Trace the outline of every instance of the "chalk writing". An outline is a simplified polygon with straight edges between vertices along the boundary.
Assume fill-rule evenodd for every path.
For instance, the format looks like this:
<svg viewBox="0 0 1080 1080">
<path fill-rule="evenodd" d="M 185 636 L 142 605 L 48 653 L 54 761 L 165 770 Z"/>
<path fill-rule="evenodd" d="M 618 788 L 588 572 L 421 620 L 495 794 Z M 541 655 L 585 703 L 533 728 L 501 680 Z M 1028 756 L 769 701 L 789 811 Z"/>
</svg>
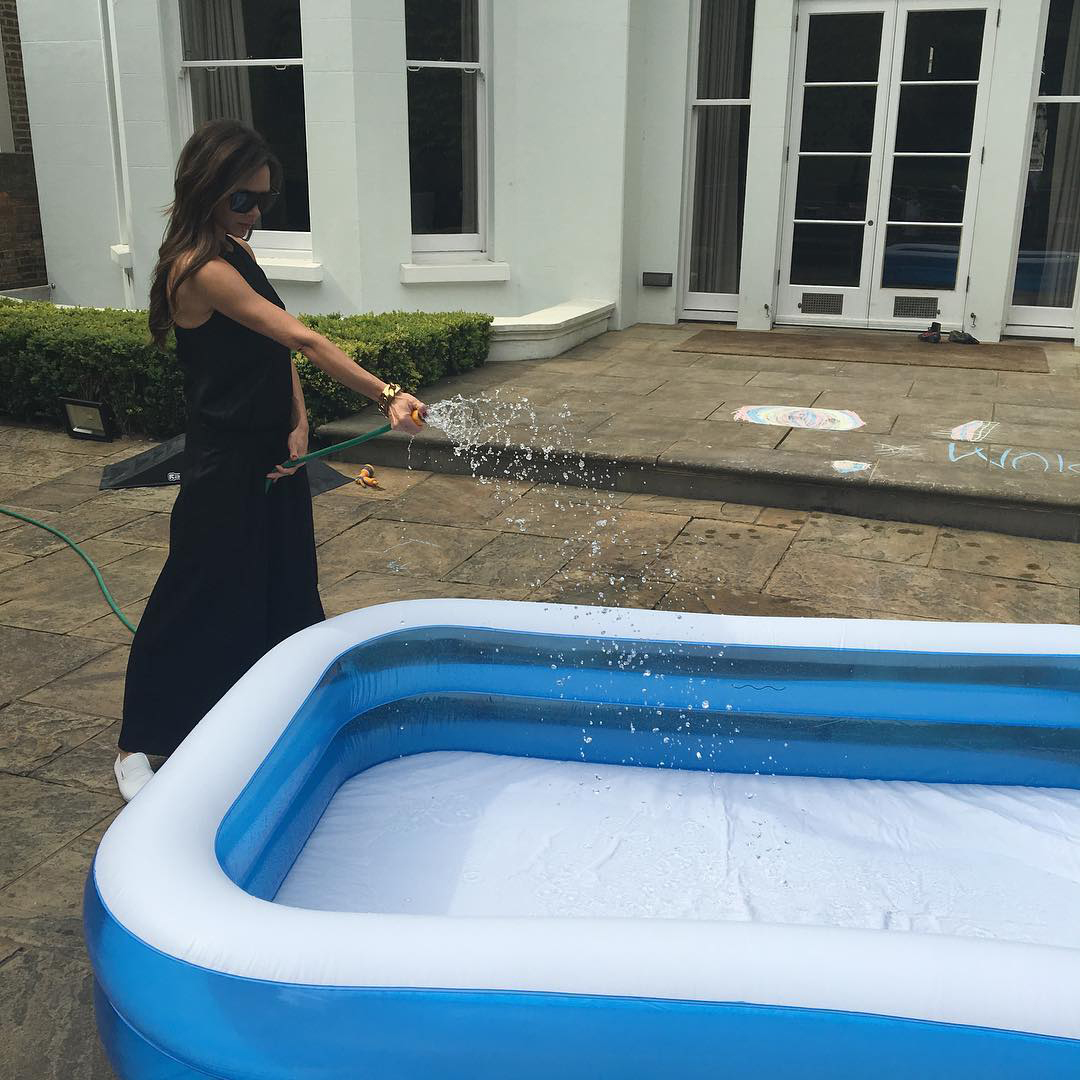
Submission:
<svg viewBox="0 0 1080 1080">
<path fill-rule="evenodd" d="M 1056 451 L 1047 451 L 1043 452 L 1009 447 L 999 450 L 990 451 L 981 447 L 974 446 L 959 446 L 954 442 L 950 442 L 948 449 L 948 459 L 951 463 L 973 458 L 986 462 L 992 467 L 1007 471 L 1040 471 L 1050 473 L 1080 475 L 1080 460 L 1070 461 L 1063 453 Z"/>
</svg>

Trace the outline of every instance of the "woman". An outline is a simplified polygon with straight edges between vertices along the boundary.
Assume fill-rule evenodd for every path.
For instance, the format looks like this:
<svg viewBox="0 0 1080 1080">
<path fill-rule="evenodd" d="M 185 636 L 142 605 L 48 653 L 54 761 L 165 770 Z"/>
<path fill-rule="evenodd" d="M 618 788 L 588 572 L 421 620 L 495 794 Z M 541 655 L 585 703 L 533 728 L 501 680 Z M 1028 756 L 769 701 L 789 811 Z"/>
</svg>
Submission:
<svg viewBox="0 0 1080 1080">
<path fill-rule="evenodd" d="M 188 419 L 181 487 L 172 513 L 169 557 L 145 609 L 130 655 L 115 776 L 124 800 L 131 799 L 153 775 L 146 754 L 169 755 L 230 686 L 263 654 L 284 638 L 325 618 L 318 592 L 311 500 L 306 472 L 280 465 L 306 453 L 309 435 L 305 403 L 290 351 L 298 351 L 336 380 L 378 403 L 396 430 L 416 431 L 413 410 L 426 411 L 421 402 L 364 370 L 326 339 L 290 316 L 255 260 L 245 239 L 272 204 L 281 182 L 281 167 L 260 135 L 235 121 L 214 121 L 201 128 L 184 147 L 176 171 L 174 201 L 151 287 L 149 321 L 154 341 L 162 347 L 170 329 L 175 329 L 177 357 L 184 370 Z"/>
</svg>

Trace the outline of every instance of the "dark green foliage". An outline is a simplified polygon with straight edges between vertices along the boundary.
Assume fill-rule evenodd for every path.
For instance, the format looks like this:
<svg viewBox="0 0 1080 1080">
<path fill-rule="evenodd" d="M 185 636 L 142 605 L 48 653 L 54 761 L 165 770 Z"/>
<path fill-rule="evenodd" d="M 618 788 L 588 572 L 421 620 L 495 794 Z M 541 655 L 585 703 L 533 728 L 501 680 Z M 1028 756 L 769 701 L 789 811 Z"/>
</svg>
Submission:
<svg viewBox="0 0 1080 1080">
<path fill-rule="evenodd" d="M 164 438 L 183 431 L 185 423 L 181 370 L 175 358 L 171 339 L 167 352 L 158 351 L 149 340 L 145 312 L 107 309 L 61 308 L 47 303 L 17 302 L 0 297 L 0 414 L 24 421 L 63 422 L 56 399 L 63 396 L 110 403 L 122 432 Z M 377 376 L 413 392 L 445 375 L 463 372 L 484 363 L 488 350 L 491 317 L 463 312 L 437 313 L 392 312 L 383 314 L 302 316 L 302 321 L 334 341 L 348 356 Z M 357 411 L 365 400 L 334 381 L 301 356 L 296 357 L 312 428 Z"/>
</svg>

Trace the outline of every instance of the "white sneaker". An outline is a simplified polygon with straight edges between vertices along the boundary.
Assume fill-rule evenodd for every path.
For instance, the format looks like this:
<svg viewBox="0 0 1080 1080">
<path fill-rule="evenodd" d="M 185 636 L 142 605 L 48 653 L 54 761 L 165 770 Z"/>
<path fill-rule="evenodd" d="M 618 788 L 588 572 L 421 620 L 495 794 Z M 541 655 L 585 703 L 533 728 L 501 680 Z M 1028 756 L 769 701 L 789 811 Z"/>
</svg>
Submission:
<svg viewBox="0 0 1080 1080">
<path fill-rule="evenodd" d="M 126 802 L 130 801 L 145 785 L 152 778 L 154 774 L 147 757 L 144 753 L 134 753 L 124 757 L 118 755 L 114 764 L 114 774 L 121 794 Z"/>
</svg>

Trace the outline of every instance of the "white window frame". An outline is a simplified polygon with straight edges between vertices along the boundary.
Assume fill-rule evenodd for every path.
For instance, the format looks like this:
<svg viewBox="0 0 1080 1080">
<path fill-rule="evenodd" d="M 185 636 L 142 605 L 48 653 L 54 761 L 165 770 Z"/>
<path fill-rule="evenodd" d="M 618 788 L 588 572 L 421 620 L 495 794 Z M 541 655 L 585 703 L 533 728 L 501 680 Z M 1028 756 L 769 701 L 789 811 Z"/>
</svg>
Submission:
<svg viewBox="0 0 1080 1080">
<path fill-rule="evenodd" d="M 303 68 L 303 57 L 245 59 L 241 60 L 184 60 L 178 0 L 174 0 L 169 6 L 176 51 L 179 84 L 178 105 L 181 140 L 186 141 L 194 132 L 195 128 L 189 72 L 196 69 L 211 70 L 221 68 L 268 67 L 280 70 L 290 67 Z M 249 242 L 254 250 L 269 254 L 289 256 L 303 252 L 310 259 L 312 248 L 312 235 L 310 231 L 281 231 L 256 229 Z"/>
<path fill-rule="evenodd" d="M 706 293 L 689 289 L 691 272 L 699 123 L 703 109 L 723 107 L 745 108 L 749 114 L 751 107 L 751 97 L 714 99 L 698 97 L 698 81 L 701 45 L 701 0 L 694 0 L 690 22 L 690 44 L 688 68 L 686 130 L 683 176 L 683 214 L 680 249 L 679 283 L 681 296 L 680 318 L 700 321 L 737 322 L 740 293 Z M 751 33 L 751 71 L 754 63 L 753 37 Z M 749 177 L 749 153 L 745 167 Z M 755 21 L 759 15 L 755 9 Z"/>
<path fill-rule="evenodd" d="M 1013 252 L 1012 271 L 1008 280 L 1008 300 L 1005 333 L 1019 336 L 1073 339 L 1077 322 L 1077 309 L 1080 304 L 1080 273 L 1078 273 L 1071 307 L 1056 307 L 1013 304 L 1025 208 L 1023 194 L 1021 196 L 1016 223 L 1016 242 Z M 1043 104 L 1080 104 L 1080 95 L 1040 95 L 1037 82 L 1030 110 L 1025 146 L 1030 155 L 1038 107 Z M 1042 12 L 1042 28 L 1035 72 L 1040 71 L 1045 54 L 1048 26 L 1049 4 L 1045 3 Z"/>
<path fill-rule="evenodd" d="M 477 232 L 454 234 L 412 234 L 412 251 L 427 254 L 461 252 L 484 253 L 487 249 L 489 143 L 488 120 L 489 115 L 487 74 L 489 53 L 488 39 L 490 20 L 487 0 L 477 0 L 478 61 L 422 61 L 406 58 L 406 73 L 429 69 L 459 70 L 472 73 L 476 79 L 477 185 Z M 411 202 L 410 198 L 410 229 L 411 225 Z"/>
</svg>

